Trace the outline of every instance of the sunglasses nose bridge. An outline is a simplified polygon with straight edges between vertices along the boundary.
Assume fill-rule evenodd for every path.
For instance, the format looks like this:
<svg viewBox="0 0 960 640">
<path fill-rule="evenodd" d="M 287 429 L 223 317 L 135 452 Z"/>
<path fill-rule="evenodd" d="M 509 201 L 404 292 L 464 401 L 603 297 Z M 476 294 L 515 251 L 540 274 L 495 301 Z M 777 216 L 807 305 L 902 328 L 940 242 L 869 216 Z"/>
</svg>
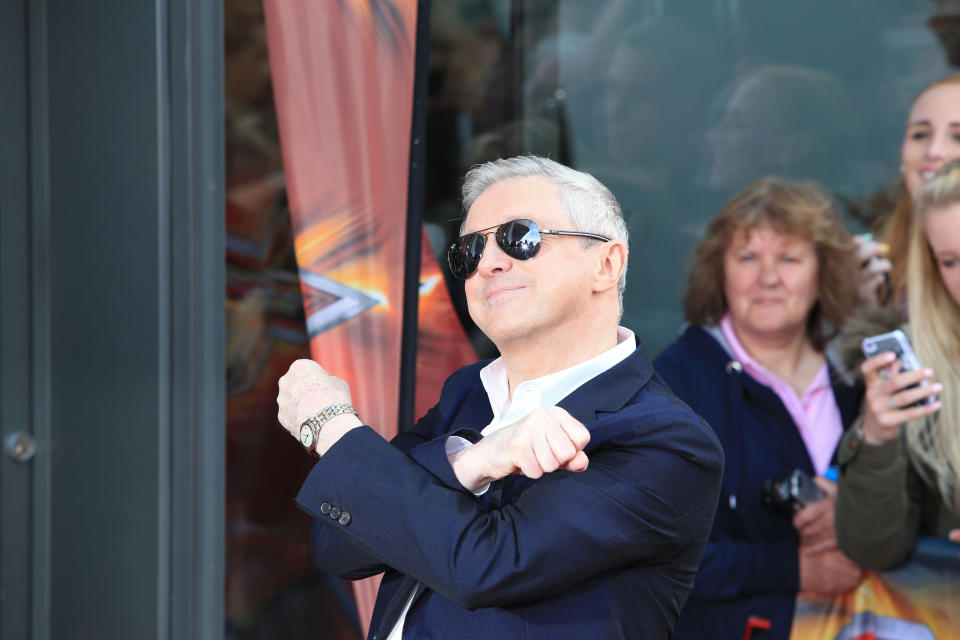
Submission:
<svg viewBox="0 0 960 640">
<path fill-rule="evenodd" d="M 509 270 L 512 263 L 509 255 L 503 250 L 498 241 L 497 234 L 498 230 L 494 229 L 483 233 L 484 243 L 476 271 L 491 273 L 498 270 L 502 271 Z"/>
</svg>

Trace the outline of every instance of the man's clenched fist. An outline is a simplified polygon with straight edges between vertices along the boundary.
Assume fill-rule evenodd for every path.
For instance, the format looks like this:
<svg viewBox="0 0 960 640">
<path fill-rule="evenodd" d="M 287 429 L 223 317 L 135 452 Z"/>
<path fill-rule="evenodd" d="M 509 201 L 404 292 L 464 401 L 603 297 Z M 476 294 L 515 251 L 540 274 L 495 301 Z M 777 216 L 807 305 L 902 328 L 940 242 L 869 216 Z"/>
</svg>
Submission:
<svg viewBox="0 0 960 640">
<path fill-rule="evenodd" d="M 477 443 L 453 455 L 451 461 L 455 473 L 463 486 L 473 491 L 492 481 L 517 473 L 533 478 L 561 469 L 573 471 L 584 471 L 588 465 L 588 459 L 583 450 L 591 438 L 587 428 L 559 406 L 536 410 L 519 422 L 494 432 Z"/>
</svg>

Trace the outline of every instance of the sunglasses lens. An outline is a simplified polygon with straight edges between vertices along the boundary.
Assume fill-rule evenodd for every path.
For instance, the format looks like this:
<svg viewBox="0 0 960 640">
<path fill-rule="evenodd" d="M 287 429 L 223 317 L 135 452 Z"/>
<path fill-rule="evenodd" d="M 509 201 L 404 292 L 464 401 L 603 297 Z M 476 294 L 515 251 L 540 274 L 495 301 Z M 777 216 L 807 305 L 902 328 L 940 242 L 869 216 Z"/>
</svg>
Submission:
<svg viewBox="0 0 960 640">
<path fill-rule="evenodd" d="M 457 238 L 448 249 L 448 263 L 452 274 L 457 278 L 465 279 L 471 276 L 477 268 L 485 245 L 485 236 L 474 233 Z"/>
<path fill-rule="evenodd" d="M 527 219 L 518 219 L 503 224 L 498 227 L 495 235 L 498 246 L 509 256 L 518 260 L 528 260 L 536 256 L 541 246 L 541 238 L 539 229 L 535 222 Z M 479 265 L 485 246 L 486 236 L 480 233 L 470 233 L 456 239 L 449 247 L 447 257 L 451 273 L 457 278 L 466 279 L 473 275 Z"/>
<path fill-rule="evenodd" d="M 536 256 L 541 246 L 541 238 L 539 229 L 535 222 L 525 219 L 517 219 L 501 225 L 496 232 L 497 245 L 509 256 L 518 260 L 528 260 Z"/>
</svg>

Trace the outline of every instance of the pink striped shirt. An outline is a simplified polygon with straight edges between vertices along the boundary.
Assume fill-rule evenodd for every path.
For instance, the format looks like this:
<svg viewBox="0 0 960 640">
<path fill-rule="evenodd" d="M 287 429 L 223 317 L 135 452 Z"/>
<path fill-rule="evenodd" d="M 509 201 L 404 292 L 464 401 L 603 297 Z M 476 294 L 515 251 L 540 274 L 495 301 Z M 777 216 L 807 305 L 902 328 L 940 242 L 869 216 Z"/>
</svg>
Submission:
<svg viewBox="0 0 960 640">
<path fill-rule="evenodd" d="M 843 432 L 842 420 L 830 382 L 826 361 L 800 397 L 789 384 L 773 374 L 751 356 L 736 337 L 729 314 L 721 320 L 721 330 L 736 358 L 746 372 L 759 383 L 769 387 L 776 393 L 791 416 L 800 433 L 817 474 L 824 475 Z"/>
</svg>

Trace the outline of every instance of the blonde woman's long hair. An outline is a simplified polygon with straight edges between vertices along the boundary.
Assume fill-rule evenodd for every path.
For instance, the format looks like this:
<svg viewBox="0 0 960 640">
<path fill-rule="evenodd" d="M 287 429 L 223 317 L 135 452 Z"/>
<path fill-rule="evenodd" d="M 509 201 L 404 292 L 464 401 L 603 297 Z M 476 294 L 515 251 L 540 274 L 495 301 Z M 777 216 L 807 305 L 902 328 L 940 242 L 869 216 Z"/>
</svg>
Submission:
<svg viewBox="0 0 960 640">
<path fill-rule="evenodd" d="M 938 488 L 944 500 L 960 512 L 960 381 L 960 304 L 952 298 L 940 276 L 936 261 L 925 234 L 926 220 L 941 213 L 945 207 L 960 204 L 960 158 L 944 165 L 933 180 L 916 194 L 915 207 L 916 212 L 911 230 L 907 274 L 907 291 L 912 341 L 921 365 L 933 368 L 937 380 L 944 385 L 940 398 L 942 406 L 938 414 L 909 422 L 906 428 L 908 450 L 918 470 L 928 483 Z"/>
</svg>

